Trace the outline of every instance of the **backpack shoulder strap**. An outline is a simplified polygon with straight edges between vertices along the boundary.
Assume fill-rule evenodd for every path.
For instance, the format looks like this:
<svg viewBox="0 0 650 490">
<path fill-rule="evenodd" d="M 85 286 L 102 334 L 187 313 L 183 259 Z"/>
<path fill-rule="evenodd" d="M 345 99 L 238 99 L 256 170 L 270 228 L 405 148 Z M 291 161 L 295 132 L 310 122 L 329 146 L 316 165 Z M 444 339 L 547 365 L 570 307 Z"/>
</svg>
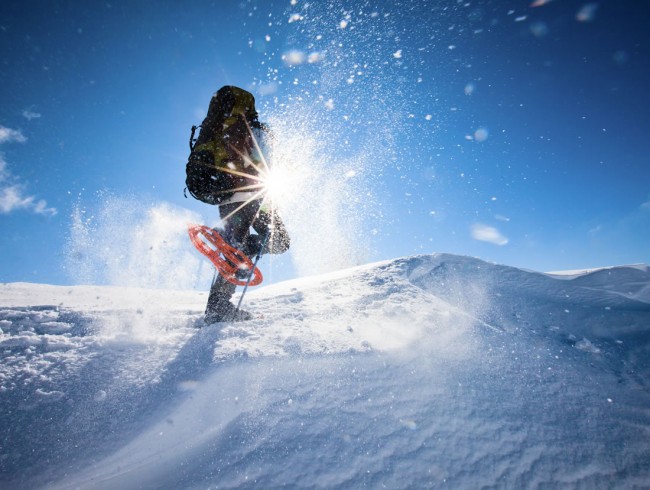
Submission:
<svg viewBox="0 0 650 490">
<path fill-rule="evenodd" d="M 197 126 L 193 125 L 191 129 L 191 134 L 189 142 L 190 150 L 193 151 L 196 144 L 197 139 L 195 137 L 195 133 L 197 129 L 202 127 L 201 125 Z"/>
</svg>

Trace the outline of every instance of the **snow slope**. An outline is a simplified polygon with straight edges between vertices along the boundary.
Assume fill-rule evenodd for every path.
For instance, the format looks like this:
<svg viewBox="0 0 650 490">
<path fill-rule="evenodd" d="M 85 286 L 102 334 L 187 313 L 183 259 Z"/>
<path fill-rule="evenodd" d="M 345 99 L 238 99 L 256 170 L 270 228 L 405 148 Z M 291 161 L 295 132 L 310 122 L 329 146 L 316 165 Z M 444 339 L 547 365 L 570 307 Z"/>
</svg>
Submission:
<svg viewBox="0 0 650 490">
<path fill-rule="evenodd" d="M 0 442 L 0 488 L 106 489 L 143 488 L 188 488 L 365 487 L 536 488 L 543 486 L 574 488 L 649 488 L 650 484 L 650 274 L 647 266 L 617 267 L 562 275 L 531 272 L 464 257 L 440 254 L 399 259 L 316 277 L 287 282 L 250 292 L 245 307 L 264 316 L 246 323 L 201 328 L 204 293 L 93 287 L 60 287 L 30 284 L 0 285 Z"/>
</svg>

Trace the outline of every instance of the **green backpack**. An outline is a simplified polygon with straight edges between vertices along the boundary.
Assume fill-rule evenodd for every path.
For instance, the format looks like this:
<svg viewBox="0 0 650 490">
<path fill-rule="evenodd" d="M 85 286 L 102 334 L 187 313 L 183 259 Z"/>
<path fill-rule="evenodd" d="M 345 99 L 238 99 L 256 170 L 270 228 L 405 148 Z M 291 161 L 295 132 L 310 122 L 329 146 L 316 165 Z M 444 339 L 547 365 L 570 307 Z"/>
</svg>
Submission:
<svg viewBox="0 0 650 490">
<path fill-rule="evenodd" d="M 224 86 L 212 97 L 207 115 L 200 126 L 193 126 L 190 139 L 190 153 L 186 167 L 186 188 L 193 197 L 208 204 L 218 204 L 228 199 L 238 190 L 248 191 L 259 187 L 259 182 L 246 175 L 257 176 L 257 163 L 253 129 L 265 129 L 258 119 L 253 95 L 242 89 L 232 86 Z M 198 138 L 194 138 L 197 128 L 201 128 Z"/>
</svg>

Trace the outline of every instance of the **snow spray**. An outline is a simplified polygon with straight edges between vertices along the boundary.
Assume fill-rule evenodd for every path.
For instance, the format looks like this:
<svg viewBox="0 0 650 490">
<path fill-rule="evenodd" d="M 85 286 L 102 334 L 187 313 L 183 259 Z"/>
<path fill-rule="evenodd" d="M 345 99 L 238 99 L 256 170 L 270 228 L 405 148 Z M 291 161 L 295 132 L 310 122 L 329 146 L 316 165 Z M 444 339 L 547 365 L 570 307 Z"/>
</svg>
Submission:
<svg viewBox="0 0 650 490">
<path fill-rule="evenodd" d="M 200 258 L 188 244 L 186 228 L 188 222 L 202 221 L 195 213 L 164 202 L 145 204 L 142 199 L 118 196 L 102 192 L 99 196 L 98 209 L 92 211 L 79 204 L 73 210 L 65 259 L 65 269 L 76 284 L 110 285 L 162 289 L 191 289 L 209 282 L 212 272 L 211 264 Z"/>
<path fill-rule="evenodd" d="M 268 122 L 274 135 L 269 159 L 274 172 L 279 171 L 287 183 L 285 192 L 273 198 L 291 235 L 291 256 L 299 276 L 320 274 L 365 263 L 375 259 L 372 242 L 386 224 L 382 203 L 387 201 L 381 181 L 387 166 L 395 164 L 394 145 L 395 137 L 401 130 L 407 113 L 399 79 L 402 71 L 393 64 L 393 40 L 381 35 L 391 19 L 377 22 L 377 15 L 355 18 L 356 28 L 341 20 L 341 5 L 329 2 L 325 4 L 313 4 L 301 13 L 284 52 L 269 50 L 261 67 L 262 73 L 250 89 L 256 94 L 261 120 Z M 364 29 L 358 28 L 364 22 Z"/>
</svg>

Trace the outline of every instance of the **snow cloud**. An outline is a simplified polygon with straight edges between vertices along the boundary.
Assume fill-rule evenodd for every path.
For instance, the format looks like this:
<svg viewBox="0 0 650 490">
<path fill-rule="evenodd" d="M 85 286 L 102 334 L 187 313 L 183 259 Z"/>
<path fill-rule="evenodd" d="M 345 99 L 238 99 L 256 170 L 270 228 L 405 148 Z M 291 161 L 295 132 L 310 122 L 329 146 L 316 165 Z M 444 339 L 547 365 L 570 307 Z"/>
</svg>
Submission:
<svg viewBox="0 0 650 490">
<path fill-rule="evenodd" d="M 501 246 L 505 245 L 509 242 L 508 238 L 501 234 L 496 228 L 482 224 L 478 223 L 471 226 L 471 234 L 474 239 L 479 241 L 483 241 L 497 245 Z"/>
<path fill-rule="evenodd" d="M 0 152 L 0 214 L 9 214 L 15 211 L 24 210 L 42 215 L 53 216 L 57 214 L 57 209 L 48 206 L 46 201 L 39 199 L 25 192 L 25 186 L 19 182 L 17 178 L 13 176 L 9 169 L 3 154 Z M 28 140 L 20 131 L 2 126 L 0 126 L 0 144 L 16 142 L 23 143 Z"/>
<path fill-rule="evenodd" d="M 170 289 L 191 289 L 197 286 L 204 288 L 209 284 L 214 269 L 208 260 L 204 260 L 188 243 L 187 224 L 205 221 L 200 216 L 190 211 L 165 202 L 145 204 L 142 196 L 117 196 L 106 193 L 98 193 L 98 205 L 91 210 L 79 204 L 74 209 L 72 214 L 65 259 L 65 267 L 73 281 L 78 284 L 102 284 L 106 285 Z"/>
<path fill-rule="evenodd" d="M 310 100 L 287 107 L 287 113 L 278 112 L 269 118 L 269 125 L 274 128 L 274 137 L 270 147 L 269 160 L 273 169 L 287 175 L 295 183 L 290 186 L 291 191 L 278 196 L 273 200 L 291 234 L 291 259 L 299 276 L 317 275 L 368 262 L 370 231 L 364 229 L 364 223 L 371 223 L 376 209 L 373 195 L 369 188 L 373 165 L 379 165 L 382 156 L 372 152 L 386 151 L 386 141 L 390 141 L 383 129 L 369 133 L 362 144 L 363 150 L 358 153 L 341 155 L 335 151 L 338 126 L 330 120 L 328 125 L 328 115 L 335 107 L 332 99 L 315 104 Z M 359 203 L 352 206 L 348 203 Z"/>
</svg>

